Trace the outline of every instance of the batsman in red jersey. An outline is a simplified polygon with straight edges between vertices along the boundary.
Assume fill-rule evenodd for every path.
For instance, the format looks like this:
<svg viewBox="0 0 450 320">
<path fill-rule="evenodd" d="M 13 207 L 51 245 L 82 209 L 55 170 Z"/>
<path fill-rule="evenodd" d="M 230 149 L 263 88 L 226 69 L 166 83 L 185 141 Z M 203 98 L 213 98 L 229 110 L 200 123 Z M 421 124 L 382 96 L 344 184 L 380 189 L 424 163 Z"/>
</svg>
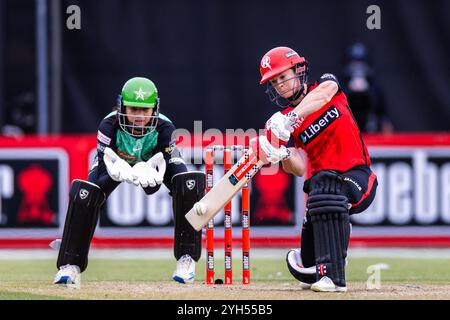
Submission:
<svg viewBox="0 0 450 320">
<path fill-rule="evenodd" d="M 318 81 L 312 83 L 308 81 L 308 64 L 305 58 L 300 56 L 296 51 L 286 47 L 278 47 L 267 52 L 261 60 L 260 71 L 262 78 L 260 83 L 267 86 L 266 92 L 272 101 L 283 109 L 275 114 L 266 122 L 266 135 L 259 138 L 258 142 L 268 161 L 274 163 L 281 161 L 284 171 L 302 177 L 306 170 L 306 165 L 297 149 L 303 149 L 308 156 L 311 177 L 304 182 L 304 192 L 308 194 L 307 209 L 302 230 L 301 249 L 293 249 L 288 252 L 286 259 L 291 274 L 300 281 L 303 287 L 314 291 L 343 292 L 347 290 L 345 278 L 345 267 L 351 228 L 349 216 L 364 211 L 371 203 L 375 197 L 377 182 L 376 176 L 370 169 L 370 157 L 344 93 L 341 89 L 335 76 L 331 74 L 323 74 Z M 293 139 L 295 148 L 285 148 L 291 136 Z"/>
</svg>

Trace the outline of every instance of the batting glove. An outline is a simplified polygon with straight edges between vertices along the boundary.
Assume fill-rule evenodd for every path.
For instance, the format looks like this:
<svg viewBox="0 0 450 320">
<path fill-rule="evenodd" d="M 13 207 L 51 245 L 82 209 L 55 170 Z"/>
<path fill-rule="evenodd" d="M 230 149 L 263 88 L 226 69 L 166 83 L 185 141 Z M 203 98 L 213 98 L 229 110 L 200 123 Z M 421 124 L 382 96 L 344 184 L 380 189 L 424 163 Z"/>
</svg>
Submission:
<svg viewBox="0 0 450 320">
<path fill-rule="evenodd" d="M 292 132 L 294 131 L 294 125 L 299 122 L 299 116 L 294 112 L 290 112 L 284 116 L 281 112 L 277 112 L 267 121 L 266 126 L 266 135 L 271 143 L 273 141 L 272 136 L 279 140 L 281 145 L 286 144 L 288 142 Z"/>
<path fill-rule="evenodd" d="M 259 148 L 258 152 L 259 156 L 264 162 L 269 162 L 274 164 L 288 159 L 291 155 L 290 151 L 285 146 L 275 147 L 269 142 L 266 136 L 260 136 L 251 140 L 250 144 L 251 142 L 252 147 Z M 255 146 L 255 139 L 259 139 L 256 141 L 258 142 Z"/>
</svg>

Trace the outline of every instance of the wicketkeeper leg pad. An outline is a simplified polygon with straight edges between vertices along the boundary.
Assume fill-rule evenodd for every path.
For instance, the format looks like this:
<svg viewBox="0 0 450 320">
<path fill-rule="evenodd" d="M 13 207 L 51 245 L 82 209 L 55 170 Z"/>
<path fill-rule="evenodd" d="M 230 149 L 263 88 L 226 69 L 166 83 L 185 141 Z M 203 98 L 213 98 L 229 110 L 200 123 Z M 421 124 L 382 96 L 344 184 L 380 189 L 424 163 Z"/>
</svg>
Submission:
<svg viewBox="0 0 450 320">
<path fill-rule="evenodd" d="M 201 172 L 185 172 L 174 175 L 172 179 L 172 188 L 173 206 L 175 226 L 174 249 L 174 254 L 176 259 L 179 260 L 183 255 L 188 254 L 196 261 L 200 260 L 202 245 L 202 232 L 194 229 L 185 218 L 186 213 L 204 196 L 206 183 L 205 174 Z"/>
<path fill-rule="evenodd" d="M 101 208 L 106 198 L 104 192 L 97 185 L 87 181 L 81 180 L 74 180 L 71 186 L 69 197 L 69 204 L 65 222 L 63 235 L 58 257 L 57 264 L 58 270 L 61 266 L 69 264 L 79 266 L 81 273 L 87 268 L 88 262 L 88 256 L 90 244 L 98 219 Z"/>
</svg>

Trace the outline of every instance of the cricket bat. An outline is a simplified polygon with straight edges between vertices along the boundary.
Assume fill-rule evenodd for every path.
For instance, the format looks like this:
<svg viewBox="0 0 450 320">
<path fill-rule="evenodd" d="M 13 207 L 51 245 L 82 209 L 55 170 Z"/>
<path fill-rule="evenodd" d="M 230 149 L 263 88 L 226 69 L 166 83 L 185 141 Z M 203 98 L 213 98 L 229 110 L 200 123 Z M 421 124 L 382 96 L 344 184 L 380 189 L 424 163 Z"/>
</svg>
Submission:
<svg viewBox="0 0 450 320">
<path fill-rule="evenodd" d="M 215 217 L 219 212 L 243 187 L 262 167 L 265 163 L 261 160 L 258 159 L 252 149 L 250 148 L 238 161 L 213 187 L 199 202 L 203 203 L 206 208 L 206 212 L 202 215 L 198 215 L 193 208 L 185 215 L 186 218 L 195 230 L 200 231 L 203 227 L 207 225 L 209 221 Z"/>
</svg>

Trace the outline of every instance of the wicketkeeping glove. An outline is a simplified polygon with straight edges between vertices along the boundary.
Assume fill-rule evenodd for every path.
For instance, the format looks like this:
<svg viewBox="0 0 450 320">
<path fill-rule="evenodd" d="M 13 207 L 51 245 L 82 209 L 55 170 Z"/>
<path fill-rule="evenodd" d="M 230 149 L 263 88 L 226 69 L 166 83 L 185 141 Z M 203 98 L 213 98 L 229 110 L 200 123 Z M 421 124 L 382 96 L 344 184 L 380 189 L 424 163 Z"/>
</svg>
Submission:
<svg viewBox="0 0 450 320">
<path fill-rule="evenodd" d="M 140 162 L 133 166 L 132 171 L 132 175 L 133 183 L 137 186 L 141 185 L 144 188 L 150 187 L 154 187 L 161 184 L 163 181 L 166 168 L 166 162 L 162 153 L 160 151 L 146 162 Z"/>
<path fill-rule="evenodd" d="M 110 148 L 106 146 L 104 153 L 104 160 L 109 176 L 115 181 L 120 182 L 125 181 L 131 183 L 132 181 L 131 170 L 131 166 L 127 162 L 122 159 Z"/>
</svg>

